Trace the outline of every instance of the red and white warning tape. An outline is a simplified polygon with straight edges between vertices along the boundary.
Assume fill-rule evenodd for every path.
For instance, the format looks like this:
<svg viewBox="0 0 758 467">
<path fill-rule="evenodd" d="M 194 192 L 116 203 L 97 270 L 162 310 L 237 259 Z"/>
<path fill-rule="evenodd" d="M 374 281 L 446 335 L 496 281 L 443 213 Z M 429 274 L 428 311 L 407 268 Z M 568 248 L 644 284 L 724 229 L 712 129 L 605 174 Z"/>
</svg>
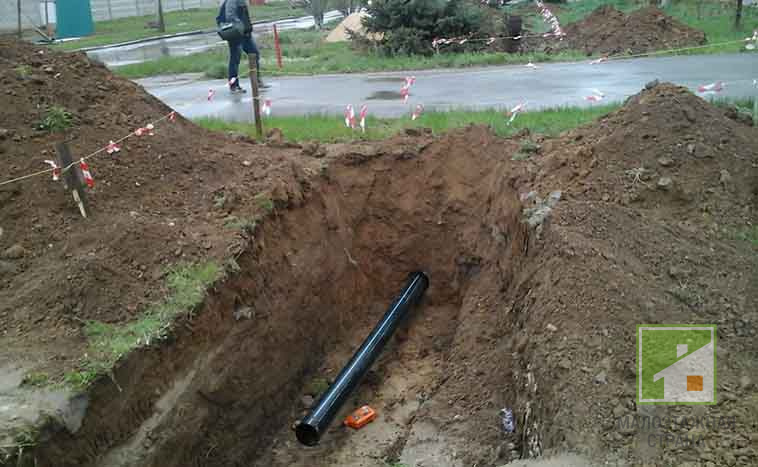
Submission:
<svg viewBox="0 0 758 467">
<path fill-rule="evenodd" d="M 261 110 L 266 117 L 270 116 L 272 110 L 271 99 L 265 99 L 261 108 Z"/>
<path fill-rule="evenodd" d="M 113 154 L 119 152 L 120 152 L 120 146 L 113 141 L 111 140 L 108 145 L 106 151 L 109 154 Z"/>
<path fill-rule="evenodd" d="M 507 123 L 510 126 L 513 122 L 518 114 L 525 110 L 526 106 L 526 102 L 524 102 L 517 105 L 507 112 L 507 116 L 510 117 Z"/>
<path fill-rule="evenodd" d="M 89 188 L 94 188 L 94 179 L 89 169 L 88 165 L 82 157 L 79 163 L 80 168 L 85 182 Z"/>
<path fill-rule="evenodd" d="M 424 106 L 421 104 L 417 104 L 414 110 L 411 115 L 411 120 L 416 120 L 421 116 L 424 111 Z"/>
<path fill-rule="evenodd" d="M 591 94 L 585 97 L 585 100 L 592 102 L 598 102 L 604 99 L 605 98 L 605 94 L 597 89 L 593 89 Z"/>
<path fill-rule="evenodd" d="M 541 0 L 535 0 L 535 3 L 540 11 L 541 14 L 546 23 L 551 26 L 551 32 L 543 34 L 544 37 L 555 36 L 561 41 L 565 35 L 562 29 L 557 18 L 545 5 Z"/>
<path fill-rule="evenodd" d="M 355 128 L 355 112 L 353 106 L 350 104 L 348 104 L 345 109 L 344 115 L 345 119 L 345 123 L 346 127 L 351 128 Z"/>
<path fill-rule="evenodd" d="M 52 177 L 53 181 L 58 181 L 60 177 L 61 173 L 61 169 L 57 165 L 55 161 L 49 160 L 45 160 L 44 162 L 52 167 Z"/>
<path fill-rule="evenodd" d="M 698 88 L 698 93 L 705 94 L 713 94 L 721 92 L 724 88 L 725 83 L 721 81 L 716 82 L 704 85 L 700 85 Z"/>
<path fill-rule="evenodd" d="M 154 125 L 150 123 L 151 124 L 148 124 L 144 127 L 139 128 L 134 131 L 134 135 L 139 137 L 142 136 L 146 135 L 150 136 L 154 136 Z"/>
<path fill-rule="evenodd" d="M 363 133 L 365 133 L 366 129 L 366 119 L 368 111 L 368 106 L 365 104 L 361 106 L 361 107 L 359 115 L 359 124 Z"/>
</svg>

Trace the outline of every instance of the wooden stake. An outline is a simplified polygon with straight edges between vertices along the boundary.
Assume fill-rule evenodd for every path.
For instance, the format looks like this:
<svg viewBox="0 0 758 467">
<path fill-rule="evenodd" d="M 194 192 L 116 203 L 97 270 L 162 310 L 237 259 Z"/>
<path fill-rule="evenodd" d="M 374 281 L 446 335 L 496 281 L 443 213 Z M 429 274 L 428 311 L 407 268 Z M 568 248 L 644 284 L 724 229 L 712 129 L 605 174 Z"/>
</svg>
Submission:
<svg viewBox="0 0 758 467">
<path fill-rule="evenodd" d="M 77 166 L 73 166 L 62 173 L 63 181 L 65 189 L 70 189 L 74 199 L 84 219 L 88 217 L 88 206 L 83 181 Z M 62 169 L 70 166 L 73 162 L 71 152 L 66 142 L 56 144 L 57 162 Z"/>
<path fill-rule="evenodd" d="M 260 103 L 258 81 L 256 62 L 257 56 L 256 54 L 248 54 L 249 68 L 249 73 L 253 98 L 252 99 L 254 119 L 255 120 L 257 140 L 262 141 L 263 136 L 260 109 Z"/>
</svg>

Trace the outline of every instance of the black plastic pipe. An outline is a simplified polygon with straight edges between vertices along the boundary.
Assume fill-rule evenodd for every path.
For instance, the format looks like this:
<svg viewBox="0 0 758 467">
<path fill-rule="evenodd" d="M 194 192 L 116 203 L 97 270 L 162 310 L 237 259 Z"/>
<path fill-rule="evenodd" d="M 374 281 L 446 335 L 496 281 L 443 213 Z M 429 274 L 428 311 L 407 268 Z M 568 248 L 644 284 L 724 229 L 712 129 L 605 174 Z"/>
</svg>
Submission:
<svg viewBox="0 0 758 467">
<path fill-rule="evenodd" d="M 397 298 L 348 363 L 341 371 L 334 382 L 323 395 L 311 411 L 295 428 L 297 439 L 303 444 L 310 446 L 316 445 L 341 407 L 381 352 L 384 346 L 395 331 L 412 306 L 418 302 L 428 287 L 429 280 L 426 274 L 421 271 L 411 274 L 408 282 L 401 295 Z"/>
</svg>

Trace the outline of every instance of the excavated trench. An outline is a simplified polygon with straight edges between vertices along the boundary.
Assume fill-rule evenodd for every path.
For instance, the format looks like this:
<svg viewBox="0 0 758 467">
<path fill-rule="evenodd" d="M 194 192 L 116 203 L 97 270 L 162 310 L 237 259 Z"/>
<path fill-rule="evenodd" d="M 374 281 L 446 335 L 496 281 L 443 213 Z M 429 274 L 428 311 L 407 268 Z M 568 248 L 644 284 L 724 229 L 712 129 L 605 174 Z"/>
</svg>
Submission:
<svg viewBox="0 0 758 467">
<path fill-rule="evenodd" d="M 38 465 L 79 466 L 249 466 L 382 465 L 386 460 L 414 465 L 461 465 L 439 421 L 451 415 L 450 390 L 442 397 L 439 390 L 454 380 L 461 384 L 464 373 L 480 379 L 483 368 L 470 368 L 472 358 L 502 335 L 508 326 L 497 313 L 480 313 L 483 303 L 508 294 L 529 237 L 521 219 L 521 206 L 508 169 L 509 155 L 480 153 L 468 147 L 450 148 L 445 138 L 422 149 L 419 154 L 350 154 L 332 161 L 302 206 L 279 210 L 257 232 L 254 246 L 237 260 L 241 270 L 209 294 L 202 310 L 179 324 L 172 340 L 137 352 L 120 365 L 110 381 L 100 381 L 89 394 L 89 407 L 81 429 L 73 435 L 65 430 L 50 433 L 36 454 Z M 290 427 L 320 390 L 316 382 L 333 378 L 401 289 L 409 271 L 426 270 L 432 282 L 422 303 L 398 331 L 316 448 L 306 448 L 298 444 Z M 368 403 L 380 413 L 377 421 L 360 431 L 350 431 L 339 424 L 347 412 Z M 472 385 L 469 397 L 491 397 L 491 389 Z M 471 442 L 461 433 L 458 442 Z"/>
</svg>

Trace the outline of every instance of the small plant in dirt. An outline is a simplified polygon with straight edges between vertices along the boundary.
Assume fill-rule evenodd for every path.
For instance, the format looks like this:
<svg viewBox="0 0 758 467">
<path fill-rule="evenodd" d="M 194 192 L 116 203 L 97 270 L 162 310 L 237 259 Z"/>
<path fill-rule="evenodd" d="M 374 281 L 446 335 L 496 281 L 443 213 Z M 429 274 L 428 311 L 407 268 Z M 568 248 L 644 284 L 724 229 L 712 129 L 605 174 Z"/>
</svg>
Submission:
<svg viewBox="0 0 758 467">
<path fill-rule="evenodd" d="M 89 386 L 101 373 L 97 368 L 90 368 L 88 369 L 84 369 L 67 372 L 64 376 L 64 384 L 77 390 L 83 389 Z M 102 369 L 103 372 L 107 371 L 104 366 Z M 84 365 L 89 365 L 89 362 L 84 362 Z"/>
<path fill-rule="evenodd" d="M 737 238 L 742 241 L 750 243 L 753 247 L 758 247 L 758 226 L 751 226 L 743 228 L 737 231 Z"/>
<path fill-rule="evenodd" d="M 14 70 L 19 77 L 22 78 L 26 78 L 30 76 L 32 71 L 31 67 L 27 65 L 19 65 L 21 66 L 17 66 Z"/>
<path fill-rule="evenodd" d="M 65 108 L 58 106 L 53 106 L 47 110 L 45 117 L 40 122 L 38 125 L 38 129 L 50 132 L 61 132 L 71 127 L 73 120 L 72 115 Z"/>
<path fill-rule="evenodd" d="M 48 383 L 49 379 L 49 375 L 44 372 L 31 372 L 26 374 L 23 378 L 21 382 L 22 386 L 33 387 L 43 387 Z"/>
<path fill-rule="evenodd" d="M 213 201 L 214 207 L 218 209 L 222 209 L 224 206 L 226 202 L 226 197 L 224 193 L 219 193 L 214 196 L 214 200 Z"/>
<path fill-rule="evenodd" d="M 267 215 L 273 212 L 275 208 L 275 204 L 269 195 L 265 193 L 261 193 L 255 196 L 255 198 L 257 201 L 264 214 Z"/>
<path fill-rule="evenodd" d="M 38 427 L 29 426 L 15 432 L 9 440 L 12 443 L 0 445 L 0 465 L 6 466 L 15 466 L 36 465 L 36 461 L 32 464 L 29 463 L 31 455 L 25 456 L 33 447 L 37 445 L 40 435 L 40 431 Z"/>
<path fill-rule="evenodd" d="M 243 232 L 248 234 L 252 234 L 256 228 L 257 224 L 256 220 L 244 218 L 240 219 L 235 216 L 230 216 L 225 219 L 224 227 L 228 229 L 239 230 Z"/>
<path fill-rule="evenodd" d="M 175 318 L 184 313 L 191 314 L 204 299 L 207 288 L 219 279 L 222 273 L 222 268 L 213 262 L 198 264 L 179 264 L 170 268 L 166 280 L 169 294 L 165 301 L 151 306 L 135 320 L 124 324 L 111 324 L 93 320 L 85 323 L 84 332 L 89 342 L 88 359 L 82 363 L 77 371 L 68 373 L 65 378 L 66 383 L 75 388 L 81 389 L 86 387 L 102 374 L 107 374 L 119 359 L 138 347 L 147 346 L 166 337 Z"/>
<path fill-rule="evenodd" d="M 517 161 L 521 161 L 526 160 L 536 154 L 541 150 L 541 146 L 535 142 L 529 139 L 522 142 L 521 146 L 519 150 L 516 154 L 512 156 L 512 160 Z"/>
</svg>

